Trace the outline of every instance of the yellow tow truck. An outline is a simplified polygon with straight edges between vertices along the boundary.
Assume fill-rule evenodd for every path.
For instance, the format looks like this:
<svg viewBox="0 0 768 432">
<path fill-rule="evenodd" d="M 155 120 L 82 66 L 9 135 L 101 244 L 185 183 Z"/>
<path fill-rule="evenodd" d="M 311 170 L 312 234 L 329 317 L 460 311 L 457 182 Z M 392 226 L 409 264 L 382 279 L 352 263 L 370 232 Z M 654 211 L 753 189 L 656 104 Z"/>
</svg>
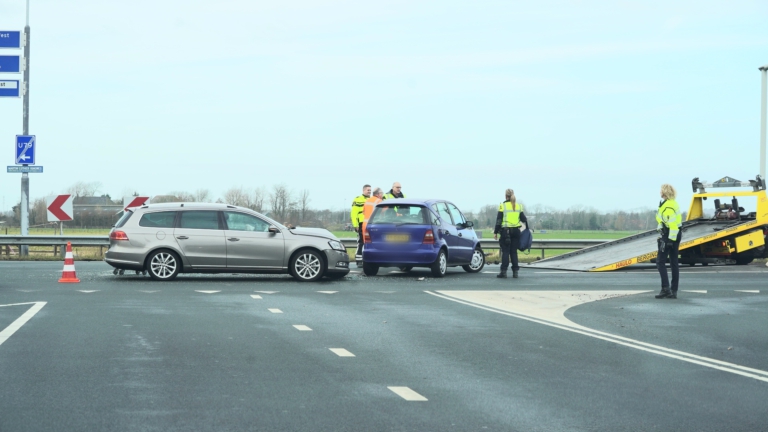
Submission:
<svg viewBox="0 0 768 432">
<path fill-rule="evenodd" d="M 680 246 L 680 263 L 689 265 L 717 263 L 722 264 L 748 264 L 756 258 L 768 258 L 766 239 L 768 235 L 768 199 L 765 180 L 758 175 L 755 180 L 742 182 L 726 176 L 713 183 L 705 183 L 694 177 L 692 184 L 694 194 L 686 218 L 681 227 L 682 239 Z M 582 271 L 612 271 L 643 262 L 654 262 L 657 255 L 657 231 L 651 230 L 620 239 L 531 263 L 528 267 Z M 745 211 L 738 201 L 752 201 L 756 211 Z M 726 191 L 721 189 L 751 188 L 751 191 Z M 709 209 L 705 204 L 711 197 L 713 204 Z M 730 203 L 720 200 L 730 198 Z"/>
</svg>

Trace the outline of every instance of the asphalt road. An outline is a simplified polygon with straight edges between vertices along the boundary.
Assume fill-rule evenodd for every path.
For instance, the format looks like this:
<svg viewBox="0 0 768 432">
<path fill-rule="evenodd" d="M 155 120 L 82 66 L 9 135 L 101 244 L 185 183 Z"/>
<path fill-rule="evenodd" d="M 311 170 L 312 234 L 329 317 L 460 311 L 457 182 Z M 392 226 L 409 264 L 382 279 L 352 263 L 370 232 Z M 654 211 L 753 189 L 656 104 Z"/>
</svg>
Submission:
<svg viewBox="0 0 768 432">
<path fill-rule="evenodd" d="M 343 280 L 301 285 L 288 276 L 182 275 L 174 282 L 160 283 L 132 274 L 113 276 L 110 267 L 101 262 L 75 262 L 79 284 L 59 284 L 62 262 L 0 262 L 0 431 L 567 431 L 678 431 L 751 431 L 768 429 L 768 338 L 768 268 L 763 265 L 683 268 L 679 300 L 655 300 L 660 278 L 651 266 L 599 274 L 523 269 L 520 279 L 496 279 L 497 266 L 487 266 L 484 273 L 472 275 L 453 268 L 444 279 L 434 279 L 423 269 L 404 274 L 383 269 L 376 278 L 353 274 Z"/>
</svg>

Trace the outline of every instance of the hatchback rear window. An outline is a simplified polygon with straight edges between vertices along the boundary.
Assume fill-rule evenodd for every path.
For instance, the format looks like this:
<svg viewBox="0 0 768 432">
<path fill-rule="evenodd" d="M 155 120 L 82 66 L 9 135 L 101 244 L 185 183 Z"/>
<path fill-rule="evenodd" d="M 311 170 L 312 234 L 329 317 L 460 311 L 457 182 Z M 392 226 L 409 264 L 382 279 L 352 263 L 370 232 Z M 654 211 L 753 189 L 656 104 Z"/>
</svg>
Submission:
<svg viewBox="0 0 768 432">
<path fill-rule="evenodd" d="M 176 215 L 177 212 L 173 211 L 162 212 L 146 213 L 142 216 L 139 222 L 139 226 L 146 227 L 169 228 L 173 228 Z"/>
<path fill-rule="evenodd" d="M 133 214 L 133 210 L 126 210 L 122 216 L 120 218 L 115 225 L 116 228 L 119 228 L 125 225 L 130 218 Z"/>
<path fill-rule="evenodd" d="M 379 203 L 376 207 L 372 215 L 369 223 L 374 224 L 430 224 L 429 219 L 429 210 L 425 207 L 420 205 L 400 204 L 387 204 Z"/>
</svg>

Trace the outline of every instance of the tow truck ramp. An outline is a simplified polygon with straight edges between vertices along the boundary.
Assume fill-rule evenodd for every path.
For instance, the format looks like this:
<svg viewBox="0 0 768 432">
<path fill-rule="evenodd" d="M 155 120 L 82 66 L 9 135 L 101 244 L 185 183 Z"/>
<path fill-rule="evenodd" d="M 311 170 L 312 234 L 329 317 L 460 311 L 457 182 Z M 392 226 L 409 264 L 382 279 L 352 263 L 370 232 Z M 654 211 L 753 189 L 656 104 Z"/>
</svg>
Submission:
<svg viewBox="0 0 768 432">
<path fill-rule="evenodd" d="M 644 232 L 620 239 L 531 263 L 527 267 L 536 268 L 592 272 L 617 270 L 637 263 L 648 262 L 656 258 L 658 251 L 657 241 L 658 233 L 653 230 Z M 698 220 L 683 222 L 681 228 L 682 236 L 680 251 L 706 243 L 757 227 L 757 220 L 745 222 Z"/>
</svg>

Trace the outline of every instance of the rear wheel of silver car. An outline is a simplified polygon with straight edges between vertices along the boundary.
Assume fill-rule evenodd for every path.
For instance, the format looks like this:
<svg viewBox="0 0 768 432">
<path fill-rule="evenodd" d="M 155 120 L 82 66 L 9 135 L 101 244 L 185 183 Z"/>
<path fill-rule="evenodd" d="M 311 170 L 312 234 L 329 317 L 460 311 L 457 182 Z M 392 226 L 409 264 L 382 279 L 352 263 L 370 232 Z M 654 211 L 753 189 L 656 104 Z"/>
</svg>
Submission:
<svg viewBox="0 0 768 432">
<path fill-rule="evenodd" d="M 443 277 L 447 270 L 447 255 L 445 250 L 440 250 L 437 258 L 431 267 L 431 272 L 434 277 Z"/>
<path fill-rule="evenodd" d="M 173 252 L 166 250 L 160 250 L 152 253 L 147 260 L 147 269 L 151 278 L 155 280 L 166 281 L 174 279 L 179 273 L 181 269 L 181 262 L 177 255 Z"/>
<path fill-rule="evenodd" d="M 485 264 L 485 256 L 483 252 L 479 247 L 474 252 L 470 264 L 462 266 L 464 270 L 470 273 L 476 273 L 482 270 Z"/>
<path fill-rule="evenodd" d="M 325 270 L 324 262 L 320 254 L 316 251 L 307 249 L 299 252 L 294 256 L 290 264 L 290 270 L 292 275 L 296 280 L 304 282 L 311 282 L 322 278 Z"/>
</svg>

